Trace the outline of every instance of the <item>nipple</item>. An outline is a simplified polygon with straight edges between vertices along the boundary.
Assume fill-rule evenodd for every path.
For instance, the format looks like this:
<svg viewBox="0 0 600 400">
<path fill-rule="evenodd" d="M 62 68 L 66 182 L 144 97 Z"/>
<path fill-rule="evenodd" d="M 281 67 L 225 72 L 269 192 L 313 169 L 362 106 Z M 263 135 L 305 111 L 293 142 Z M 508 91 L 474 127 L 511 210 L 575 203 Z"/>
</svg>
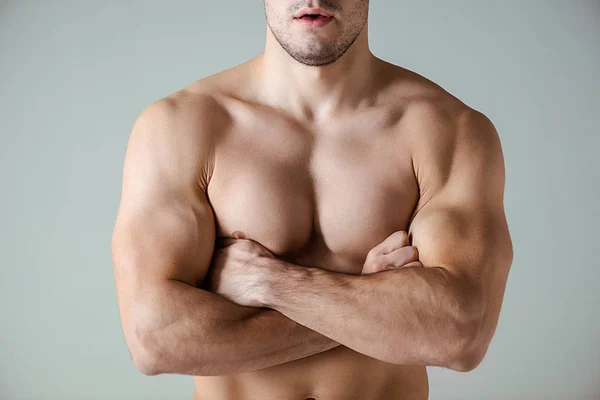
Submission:
<svg viewBox="0 0 600 400">
<path fill-rule="evenodd" d="M 232 236 L 233 237 L 239 239 L 246 239 L 246 236 L 244 232 L 240 231 L 235 231 L 231 234 Z"/>
</svg>

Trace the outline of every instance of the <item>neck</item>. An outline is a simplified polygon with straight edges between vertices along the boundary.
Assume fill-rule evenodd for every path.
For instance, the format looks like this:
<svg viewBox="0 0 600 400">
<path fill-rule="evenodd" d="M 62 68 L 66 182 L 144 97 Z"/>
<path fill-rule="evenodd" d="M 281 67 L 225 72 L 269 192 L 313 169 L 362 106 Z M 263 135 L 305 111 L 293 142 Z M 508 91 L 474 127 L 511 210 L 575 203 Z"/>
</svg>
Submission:
<svg viewBox="0 0 600 400">
<path fill-rule="evenodd" d="M 312 120 L 321 119 L 335 112 L 356 107 L 361 103 L 370 98 L 375 86 L 372 82 L 373 73 L 378 59 L 369 51 L 367 35 L 368 29 L 366 25 L 355 41 L 343 55 L 333 63 L 323 66 L 307 66 L 293 59 L 279 44 L 268 27 L 265 51 L 255 59 L 260 84 L 259 95 L 262 101 L 282 108 L 302 119 Z"/>
</svg>

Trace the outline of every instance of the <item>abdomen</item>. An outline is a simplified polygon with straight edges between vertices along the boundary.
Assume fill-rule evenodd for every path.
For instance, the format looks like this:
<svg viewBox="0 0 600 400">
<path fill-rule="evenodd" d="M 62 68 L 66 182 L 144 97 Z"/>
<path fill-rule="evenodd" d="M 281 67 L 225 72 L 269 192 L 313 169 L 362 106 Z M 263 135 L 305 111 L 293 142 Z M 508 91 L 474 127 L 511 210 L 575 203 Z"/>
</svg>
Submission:
<svg viewBox="0 0 600 400">
<path fill-rule="evenodd" d="M 426 368 L 422 366 L 409 366 L 389 364 L 358 353 L 344 346 L 339 346 L 333 349 L 311 356 L 256 371 L 227 376 L 195 377 L 195 400 L 303 400 L 310 398 L 317 400 L 426 400 L 428 396 L 428 381 Z"/>
</svg>

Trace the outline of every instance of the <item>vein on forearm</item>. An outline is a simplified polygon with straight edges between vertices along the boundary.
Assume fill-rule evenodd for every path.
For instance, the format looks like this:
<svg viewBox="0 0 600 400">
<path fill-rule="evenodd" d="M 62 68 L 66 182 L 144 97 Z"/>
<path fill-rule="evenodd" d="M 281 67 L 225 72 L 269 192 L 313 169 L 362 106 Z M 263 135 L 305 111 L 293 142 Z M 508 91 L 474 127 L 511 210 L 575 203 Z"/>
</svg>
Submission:
<svg viewBox="0 0 600 400">
<path fill-rule="evenodd" d="M 266 284 L 264 304 L 279 311 L 293 320 L 361 353 L 384 361 L 401 364 L 426 365 L 444 365 L 450 357 L 459 351 L 460 338 L 465 335 L 462 323 L 462 306 L 455 286 L 441 268 L 423 267 L 393 269 L 367 275 L 350 275 L 314 267 L 308 268 L 284 262 L 280 262 L 271 269 Z"/>
<path fill-rule="evenodd" d="M 154 311 L 150 320 L 146 343 L 154 355 L 160 368 L 158 372 L 201 376 L 205 375 L 226 375 L 257 370 L 302 358 L 334 348 L 339 344 L 322 335 L 303 326 L 274 310 L 263 308 L 242 307 L 216 294 L 196 288 L 179 281 L 172 281 L 163 287 L 164 292 L 147 306 Z"/>
</svg>

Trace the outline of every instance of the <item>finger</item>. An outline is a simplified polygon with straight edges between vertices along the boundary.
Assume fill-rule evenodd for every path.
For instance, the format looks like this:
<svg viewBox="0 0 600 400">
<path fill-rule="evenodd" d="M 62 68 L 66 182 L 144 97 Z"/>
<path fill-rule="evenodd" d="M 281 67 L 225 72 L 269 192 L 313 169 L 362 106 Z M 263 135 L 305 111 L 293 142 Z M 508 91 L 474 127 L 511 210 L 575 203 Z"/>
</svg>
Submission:
<svg viewBox="0 0 600 400">
<path fill-rule="evenodd" d="M 411 262 L 402 266 L 401 268 L 414 267 L 423 267 L 423 264 L 419 261 L 413 261 L 415 262 Z"/>
<path fill-rule="evenodd" d="M 406 231 L 396 231 L 390 235 L 382 242 L 378 245 L 374 247 L 372 251 L 378 254 L 387 254 L 392 252 L 403 247 L 408 246 L 408 235 Z"/>
<path fill-rule="evenodd" d="M 387 264 L 392 265 L 396 267 L 401 267 L 409 263 L 418 261 L 418 249 L 414 246 L 406 246 L 395 250 L 388 254 L 384 256 Z"/>
</svg>

